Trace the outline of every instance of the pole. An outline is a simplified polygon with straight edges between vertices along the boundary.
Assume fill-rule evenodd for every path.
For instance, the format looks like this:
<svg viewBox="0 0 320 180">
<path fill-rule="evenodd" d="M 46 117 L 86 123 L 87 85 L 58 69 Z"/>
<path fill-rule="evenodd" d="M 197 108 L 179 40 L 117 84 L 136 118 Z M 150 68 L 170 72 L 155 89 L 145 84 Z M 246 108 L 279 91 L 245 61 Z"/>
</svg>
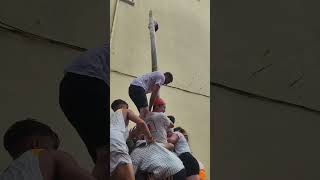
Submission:
<svg viewBox="0 0 320 180">
<path fill-rule="evenodd" d="M 152 15 L 152 10 L 150 10 L 149 13 L 149 25 L 148 27 L 150 32 L 151 46 L 151 50 L 152 66 L 152 72 L 158 70 L 157 61 L 157 56 L 156 45 L 155 28 L 155 22 Z"/>
</svg>

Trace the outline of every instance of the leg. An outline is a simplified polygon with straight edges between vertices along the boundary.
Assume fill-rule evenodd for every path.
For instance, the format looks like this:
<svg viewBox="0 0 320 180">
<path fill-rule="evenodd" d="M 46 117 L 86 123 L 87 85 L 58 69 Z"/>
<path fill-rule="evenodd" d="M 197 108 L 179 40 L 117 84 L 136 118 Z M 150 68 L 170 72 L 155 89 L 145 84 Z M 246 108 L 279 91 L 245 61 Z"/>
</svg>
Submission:
<svg viewBox="0 0 320 180">
<path fill-rule="evenodd" d="M 99 147 L 101 148 L 97 148 L 96 153 L 96 162 L 92 172 L 92 175 L 98 180 L 105 180 L 108 178 L 109 174 L 108 175 L 109 163 L 109 152 L 107 151 L 107 147 Z"/>
<path fill-rule="evenodd" d="M 108 145 L 107 140 L 109 136 L 109 106 L 108 108 L 109 100 L 109 87 L 102 81 L 94 78 L 73 74 L 69 75 L 67 74 L 60 84 L 59 102 L 62 110 L 69 121 L 77 131 L 82 140 L 85 144 L 90 155 L 95 164 L 98 163 L 92 173 L 97 177 L 105 177 L 100 179 L 107 179 L 105 173 L 109 172 L 107 167 L 108 163 L 108 159 L 104 156 L 108 156 L 108 150 L 104 148 L 105 153 L 100 148 Z M 103 171 L 102 168 L 106 168 Z"/>
<path fill-rule="evenodd" d="M 199 164 L 197 160 L 193 157 L 191 153 L 187 152 L 179 155 L 179 157 L 183 163 L 185 167 L 186 170 L 186 174 L 187 180 L 198 180 L 200 179 L 199 174 L 200 169 L 199 168 Z"/>
<path fill-rule="evenodd" d="M 186 171 L 187 170 L 183 169 L 177 173 L 173 175 L 173 180 L 185 180 L 186 178 Z"/>
<path fill-rule="evenodd" d="M 112 179 L 119 180 L 135 180 L 134 172 L 132 164 L 122 164 L 118 166 L 117 167 L 113 173 L 112 175 Z"/>
<path fill-rule="evenodd" d="M 145 115 L 149 112 L 148 108 L 148 104 L 145 90 L 141 87 L 132 85 L 130 85 L 129 90 L 129 95 L 132 101 L 133 101 L 137 108 L 140 114 L 140 118 L 144 119 Z"/>
<path fill-rule="evenodd" d="M 149 112 L 148 107 L 141 107 L 139 112 L 140 112 L 139 116 L 141 119 L 145 119 L 146 116 Z"/>
<path fill-rule="evenodd" d="M 112 151 L 113 147 L 113 145 L 111 142 L 110 147 L 110 159 L 109 163 L 110 167 L 109 171 L 112 178 L 110 179 L 116 179 L 114 180 L 122 179 L 127 180 L 135 179 L 134 176 L 135 174 L 131 158 L 127 151 L 124 148 L 123 150 L 117 149 L 116 151 Z"/>
<path fill-rule="evenodd" d="M 192 175 L 190 176 L 189 176 L 185 179 L 188 180 L 200 180 L 199 176 L 197 175 Z"/>
</svg>

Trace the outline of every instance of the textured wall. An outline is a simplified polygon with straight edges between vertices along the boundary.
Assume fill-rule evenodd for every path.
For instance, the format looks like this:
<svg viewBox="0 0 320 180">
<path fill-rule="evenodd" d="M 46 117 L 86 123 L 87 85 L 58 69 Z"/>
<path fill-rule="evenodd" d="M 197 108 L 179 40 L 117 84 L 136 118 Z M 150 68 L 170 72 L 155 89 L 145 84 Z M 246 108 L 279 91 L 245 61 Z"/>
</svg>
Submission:
<svg viewBox="0 0 320 180">
<path fill-rule="evenodd" d="M 317 83 L 317 77 L 319 77 L 319 24 L 315 23 L 319 15 L 317 8 L 320 4 L 316 1 L 276 1 L 228 0 L 215 2 L 213 12 L 213 38 L 212 45 L 214 50 L 211 73 L 211 80 L 215 86 L 211 87 L 213 96 L 214 142 L 215 176 L 217 180 L 224 179 L 243 179 L 247 180 L 262 179 L 319 179 L 319 174 L 317 168 L 319 146 L 317 142 L 319 135 L 319 113 L 320 108 L 318 91 L 320 87 Z M 219 85 L 224 85 L 236 89 L 266 97 L 264 98 L 250 98 L 230 90 Z M 266 98 L 288 102 L 287 104 L 266 100 Z M 297 106 L 304 106 L 311 109 L 304 109 Z"/>
<path fill-rule="evenodd" d="M 311 180 L 320 178 L 318 167 L 320 146 L 318 142 L 320 121 L 319 120 L 319 114 L 302 110 L 298 108 L 290 107 L 283 105 L 245 96 L 216 87 L 212 87 L 213 91 L 213 116 L 214 122 L 213 127 L 214 147 L 213 145 L 214 178 L 218 180 L 227 179 L 250 180 L 265 180 L 302 179 Z"/>
<path fill-rule="evenodd" d="M 4 169 L 11 160 L 9 156 L 2 146 L 2 137 L 9 126 L 16 121 L 31 117 L 38 119 L 54 128 L 60 136 L 62 140 L 62 149 L 72 154 L 81 166 L 90 170 L 93 164 L 83 143 L 73 128 L 67 121 L 58 104 L 58 86 L 63 74 L 63 67 L 81 52 L 80 51 L 62 46 L 23 37 L 0 29 L 0 56 L 1 61 L 0 72 L 0 107 L 1 111 L 0 140 L 0 171 Z M 72 1 L 64 2 L 66 1 L 45 2 L 34 0 L 29 2 L 5 1 L 1 1 L 0 6 L 0 20 L 9 24 L 30 32 L 47 37 L 86 48 L 97 46 L 106 40 L 108 36 L 108 7 L 106 1 L 84 2 Z"/>
</svg>

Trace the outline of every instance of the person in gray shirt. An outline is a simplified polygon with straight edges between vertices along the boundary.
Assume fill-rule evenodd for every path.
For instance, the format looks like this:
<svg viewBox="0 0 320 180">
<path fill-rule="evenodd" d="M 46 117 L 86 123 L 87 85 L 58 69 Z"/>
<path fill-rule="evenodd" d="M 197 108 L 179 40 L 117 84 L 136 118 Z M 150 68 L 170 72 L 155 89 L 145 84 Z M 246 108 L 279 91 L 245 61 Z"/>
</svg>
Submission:
<svg viewBox="0 0 320 180">
<path fill-rule="evenodd" d="M 109 141 L 108 143 L 110 115 L 109 103 L 110 99 L 109 76 L 109 44 L 107 43 L 102 46 L 97 48 L 91 49 L 83 53 L 79 56 L 70 64 L 64 70 L 65 75 L 60 83 L 59 98 L 59 103 L 62 110 L 69 121 L 77 131 L 86 146 L 91 157 L 95 164 L 95 166 L 93 174 L 99 179 L 107 179 L 108 175 L 109 155 L 108 149 Z"/>
</svg>

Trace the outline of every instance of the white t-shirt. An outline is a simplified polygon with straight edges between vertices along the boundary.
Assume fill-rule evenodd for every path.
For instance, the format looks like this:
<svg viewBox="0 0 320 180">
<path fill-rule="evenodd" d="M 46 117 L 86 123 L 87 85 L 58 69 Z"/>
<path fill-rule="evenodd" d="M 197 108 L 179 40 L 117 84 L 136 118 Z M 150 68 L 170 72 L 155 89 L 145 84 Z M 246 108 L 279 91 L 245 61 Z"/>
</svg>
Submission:
<svg viewBox="0 0 320 180">
<path fill-rule="evenodd" d="M 128 148 L 126 144 L 126 140 L 128 137 L 128 128 L 125 123 L 125 121 L 123 117 L 122 109 L 120 109 L 115 112 L 110 112 L 110 151 L 118 151 L 127 153 L 128 152 Z"/>
<path fill-rule="evenodd" d="M 175 145 L 175 151 L 178 156 L 183 153 L 188 152 L 192 153 L 191 152 L 191 151 L 188 143 L 183 134 L 179 132 L 172 132 L 177 135 L 178 135 L 178 140 Z"/>
<path fill-rule="evenodd" d="M 65 68 L 65 73 L 70 72 L 77 74 L 84 75 L 97 78 L 103 80 L 108 86 L 110 81 L 109 78 L 109 46 L 106 42 L 102 47 L 91 49 L 83 53 L 79 56 L 69 65 Z"/>
<path fill-rule="evenodd" d="M 168 150 L 159 143 L 153 143 L 148 145 L 135 148 L 131 154 L 130 154 L 135 173 L 139 170 L 146 172 L 153 173 L 155 177 L 155 178 L 159 179 L 168 177 L 173 175 L 180 171 L 184 168 L 184 166 L 180 159 L 172 152 Z"/>
<path fill-rule="evenodd" d="M 164 74 L 159 71 L 153 71 L 155 72 L 148 73 L 138 77 L 131 82 L 131 85 L 139 86 L 140 87 L 144 88 L 144 89 L 146 93 L 147 94 L 151 92 L 154 85 L 158 85 L 161 86 L 163 85 L 165 81 L 165 77 Z"/>
<path fill-rule="evenodd" d="M 38 154 L 36 153 L 32 150 L 26 152 L 12 162 L 7 169 L 4 170 L 0 175 L 0 180 L 43 180 L 42 174 L 39 165 L 39 161 Z"/>
<path fill-rule="evenodd" d="M 156 142 L 163 143 L 167 143 L 167 130 L 168 130 L 171 123 L 170 119 L 167 116 L 167 115 L 161 112 L 152 112 L 146 115 L 145 121 L 148 126 L 149 130 L 151 133 Z"/>
</svg>

